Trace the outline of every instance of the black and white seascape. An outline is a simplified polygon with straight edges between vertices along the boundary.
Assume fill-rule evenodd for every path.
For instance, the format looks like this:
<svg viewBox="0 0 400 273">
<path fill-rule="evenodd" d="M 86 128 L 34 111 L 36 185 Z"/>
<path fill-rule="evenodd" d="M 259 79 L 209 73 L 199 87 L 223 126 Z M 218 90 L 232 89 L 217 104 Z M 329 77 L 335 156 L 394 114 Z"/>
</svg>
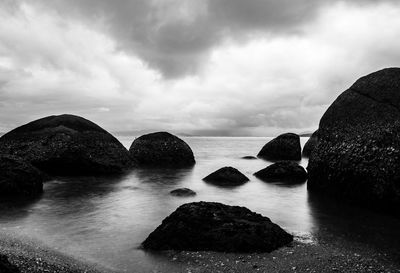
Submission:
<svg viewBox="0 0 400 273">
<path fill-rule="evenodd" d="M 391 0 L 323 1 L 156 0 L 104 0 L 54 1 L 0 0 L 0 273 L 41 272 L 111 272 L 400 272 L 400 3 Z"/>
</svg>

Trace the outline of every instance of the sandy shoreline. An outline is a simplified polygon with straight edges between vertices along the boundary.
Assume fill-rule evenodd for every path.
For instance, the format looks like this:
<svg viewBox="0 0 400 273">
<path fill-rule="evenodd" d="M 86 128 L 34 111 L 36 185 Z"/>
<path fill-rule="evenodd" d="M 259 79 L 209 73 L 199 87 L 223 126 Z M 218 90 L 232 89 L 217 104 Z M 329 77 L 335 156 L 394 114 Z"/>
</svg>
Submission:
<svg viewBox="0 0 400 273">
<path fill-rule="evenodd" d="M 291 245 L 270 253 L 248 254 L 242 254 L 207 252 L 183 252 L 167 251 L 159 254 L 164 255 L 179 268 L 176 272 L 208 273 L 215 272 L 334 272 L 400 272 L 400 260 L 387 253 L 383 253 L 361 244 L 339 240 L 332 241 L 319 239 L 314 242 L 304 242 L 302 238 L 297 237 Z M 119 272 L 109 268 L 103 268 L 90 262 L 78 260 L 25 238 L 21 238 L 12 234 L 0 232 L 0 254 L 7 255 L 10 262 L 18 267 L 21 271 L 34 273 L 39 272 L 83 272 L 92 273 Z M 148 272 L 168 272 L 155 265 L 154 270 Z"/>
<path fill-rule="evenodd" d="M 75 272 L 99 273 L 114 272 L 113 270 L 104 268 L 86 261 L 80 261 L 53 249 L 47 247 L 27 238 L 21 238 L 20 236 L 10 233 L 0 232 L 0 254 L 6 255 L 11 263 L 19 268 L 21 272 L 31 273 L 44 272 L 70 273 Z"/>
</svg>

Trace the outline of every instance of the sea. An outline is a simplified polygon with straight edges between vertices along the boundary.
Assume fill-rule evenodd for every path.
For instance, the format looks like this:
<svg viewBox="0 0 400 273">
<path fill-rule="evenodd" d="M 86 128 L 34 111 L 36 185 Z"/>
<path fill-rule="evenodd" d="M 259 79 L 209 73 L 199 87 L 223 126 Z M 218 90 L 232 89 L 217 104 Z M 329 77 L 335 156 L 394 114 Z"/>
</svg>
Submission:
<svg viewBox="0 0 400 273">
<path fill-rule="evenodd" d="M 68 255 L 120 271 L 131 272 L 175 272 L 177 265 L 161 254 L 144 251 L 139 247 L 149 234 L 160 224 L 162 220 L 184 203 L 200 201 L 210 201 L 233 205 L 244 206 L 267 217 L 305 243 L 317 243 L 318 238 L 322 236 L 339 237 L 369 245 L 378 249 L 399 250 L 400 236 L 400 220 L 387 215 L 348 205 L 344 202 L 313 195 L 307 191 L 307 184 L 289 185 L 280 182 L 266 183 L 256 178 L 253 174 L 273 163 L 262 159 L 250 160 L 242 159 L 243 156 L 255 156 L 266 143 L 272 139 L 268 137 L 183 137 L 193 150 L 197 162 L 192 168 L 172 169 L 137 168 L 123 175 L 112 177 L 88 177 L 58 178 L 45 183 L 43 196 L 30 202 L 14 201 L 0 206 L 0 228 L 6 232 L 11 232 L 34 240 Z M 251 180 L 243 185 L 235 187 L 221 187 L 206 183 L 201 179 L 223 166 L 233 166 L 243 173 Z M 198 194 L 193 197 L 178 197 L 170 195 L 169 191 L 186 186 Z M 135 137 L 117 136 L 123 145 L 128 149 Z M 305 157 L 298 163 L 306 168 L 308 162 Z M 301 142 L 303 146 L 308 138 L 303 136 Z"/>
</svg>

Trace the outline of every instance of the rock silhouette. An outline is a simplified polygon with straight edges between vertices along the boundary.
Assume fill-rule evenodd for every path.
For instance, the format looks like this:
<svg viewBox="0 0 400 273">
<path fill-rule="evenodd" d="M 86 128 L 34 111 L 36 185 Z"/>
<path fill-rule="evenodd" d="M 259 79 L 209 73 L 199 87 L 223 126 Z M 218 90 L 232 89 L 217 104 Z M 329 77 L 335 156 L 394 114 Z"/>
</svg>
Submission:
<svg viewBox="0 0 400 273">
<path fill-rule="evenodd" d="M 3 154 L 11 154 L 22 158 L 36 167 L 48 173 L 58 175 L 107 174 L 118 173 L 122 172 L 131 166 L 132 162 L 128 152 L 120 142 L 105 130 L 92 122 L 81 117 L 72 115 L 60 115 L 58 116 L 50 116 L 30 122 L 7 133 L 0 138 L 0 152 Z"/>
<path fill-rule="evenodd" d="M 181 188 L 173 190 L 169 193 L 174 196 L 184 197 L 188 196 L 192 196 L 196 195 L 196 191 L 195 193 L 193 190 L 186 188 Z"/>
<path fill-rule="evenodd" d="M 6 155 L 0 155 L 0 196 L 18 196 L 33 197 L 38 195 L 43 192 L 43 181 L 45 177 L 39 170 L 34 167 L 29 163 L 25 162 L 21 159 L 14 156 Z"/>
<path fill-rule="evenodd" d="M 250 180 L 243 174 L 238 170 L 232 167 L 224 167 L 210 174 L 204 178 L 203 179 L 204 181 L 218 185 L 227 186 L 231 186 L 240 185 L 245 183 Z"/>
<path fill-rule="evenodd" d="M 267 182 L 280 182 L 297 183 L 301 183 L 307 181 L 307 173 L 304 168 L 295 162 L 289 161 L 279 161 L 259 171 L 254 174 L 257 178 Z"/>
<path fill-rule="evenodd" d="M 318 130 L 316 130 L 310 137 L 306 143 L 305 144 L 303 148 L 302 155 L 305 157 L 310 157 L 311 153 L 314 149 L 318 142 Z"/>
<path fill-rule="evenodd" d="M 131 157 L 139 164 L 144 166 L 167 167 L 185 167 L 192 166 L 195 162 L 194 156 L 192 151 L 188 144 L 181 139 L 167 132 L 157 132 L 141 136 L 134 140 L 129 150 Z"/>
<path fill-rule="evenodd" d="M 301 160 L 301 152 L 300 137 L 296 134 L 291 133 L 282 134 L 265 144 L 257 156 L 264 159 L 269 160 Z"/>
<path fill-rule="evenodd" d="M 332 104 L 321 118 L 318 132 L 319 138 L 318 143 L 309 160 L 308 170 L 309 174 L 308 189 L 314 191 L 338 197 L 345 200 L 375 208 L 382 208 L 400 215 L 400 93 L 400 68 L 389 68 L 370 74 L 359 79 L 347 90 L 342 93 Z"/>
<path fill-rule="evenodd" d="M 174 212 L 169 216 L 163 220 L 161 225 L 154 230 L 142 244 L 145 249 L 158 250 L 178 250 L 201 251 L 242 252 L 270 252 L 289 243 L 293 240 L 293 236 L 289 234 L 277 225 L 272 223 L 270 219 L 259 214 L 253 212 L 243 207 L 225 205 L 220 203 L 206 202 L 196 202 L 182 205 Z"/>
</svg>

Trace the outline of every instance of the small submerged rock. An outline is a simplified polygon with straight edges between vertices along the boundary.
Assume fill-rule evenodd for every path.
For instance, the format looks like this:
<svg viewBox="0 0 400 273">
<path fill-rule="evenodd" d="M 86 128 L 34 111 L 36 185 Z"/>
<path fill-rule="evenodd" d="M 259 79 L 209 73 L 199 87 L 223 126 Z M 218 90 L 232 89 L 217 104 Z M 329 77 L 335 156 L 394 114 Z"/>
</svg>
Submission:
<svg viewBox="0 0 400 273">
<path fill-rule="evenodd" d="M 224 167 L 220 169 L 203 178 L 204 181 L 215 184 L 220 185 L 232 186 L 239 185 L 246 183 L 250 179 L 247 177 L 238 170 L 236 168 L 230 167 Z"/>
<path fill-rule="evenodd" d="M 301 150 L 300 139 L 299 135 L 292 133 L 282 134 L 265 144 L 257 156 L 264 159 L 269 160 L 301 160 Z"/>
<path fill-rule="evenodd" d="M 181 188 L 173 190 L 169 193 L 174 196 L 184 197 L 188 196 L 192 196 L 196 195 L 196 191 L 195 193 L 193 190 L 186 188 Z"/>
<path fill-rule="evenodd" d="M 9 155 L 0 155 L 0 196 L 20 196 L 31 197 L 39 195 L 43 192 L 43 185 L 44 175 L 37 169 L 30 164 L 17 157 Z"/>
<path fill-rule="evenodd" d="M 257 178 L 267 182 L 279 182 L 300 183 L 307 181 L 307 173 L 304 168 L 295 162 L 289 161 L 279 161 L 259 171 L 254 174 Z"/>
<path fill-rule="evenodd" d="M 168 167 L 187 167 L 195 164 L 194 154 L 188 144 L 181 139 L 167 132 L 157 132 L 141 136 L 134 140 L 129 150 L 131 157 L 139 164 L 143 166 Z"/>
<path fill-rule="evenodd" d="M 257 157 L 251 156 L 243 156 L 242 159 L 250 160 L 254 160 L 258 158 Z"/>
<path fill-rule="evenodd" d="M 195 202 L 182 205 L 174 212 L 169 216 L 163 220 L 161 225 L 154 230 L 142 244 L 144 249 L 159 250 L 177 250 L 200 251 L 243 252 L 269 252 L 288 244 L 293 241 L 293 236 L 274 223 L 268 218 L 253 212 L 244 207 L 230 206 L 219 203 L 209 202 Z"/>
<path fill-rule="evenodd" d="M 0 272 L 3 273 L 20 273 L 20 271 L 17 267 L 10 263 L 6 255 L 0 255 Z"/>
</svg>

